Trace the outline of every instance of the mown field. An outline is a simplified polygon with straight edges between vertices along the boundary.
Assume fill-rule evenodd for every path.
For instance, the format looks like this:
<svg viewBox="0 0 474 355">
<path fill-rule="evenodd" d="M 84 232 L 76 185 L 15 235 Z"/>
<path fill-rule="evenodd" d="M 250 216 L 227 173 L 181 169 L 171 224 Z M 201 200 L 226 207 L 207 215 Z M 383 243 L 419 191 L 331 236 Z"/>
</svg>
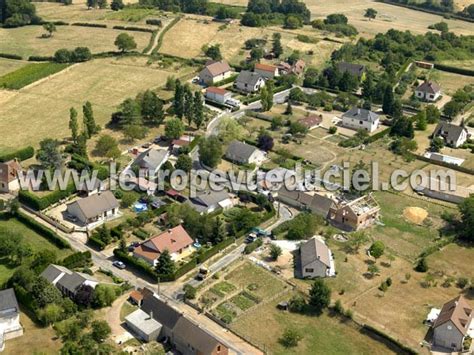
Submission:
<svg viewBox="0 0 474 355">
<path fill-rule="evenodd" d="M 0 58 L 0 77 L 1 77 L 22 67 L 28 64 L 27 62 L 23 61 L 14 60 L 2 58 Z"/>
<path fill-rule="evenodd" d="M 48 137 L 61 139 L 69 135 L 68 125 L 69 109 L 73 106 L 80 112 L 84 102 L 88 100 L 92 103 L 96 121 L 103 126 L 110 120 L 110 116 L 125 98 L 134 96 L 140 91 L 160 87 L 165 83 L 168 76 L 178 76 L 192 73 L 193 68 L 187 67 L 173 66 L 166 70 L 159 69 L 156 65 L 147 65 L 145 57 L 120 59 L 112 58 L 96 60 L 73 66 L 68 70 L 36 85 L 17 92 L 0 91 L 0 148 L 24 146 L 30 144 L 37 145 L 41 139 Z"/>
<path fill-rule="evenodd" d="M 74 26 L 57 26 L 57 31 L 49 38 L 41 38 L 45 32 L 42 26 L 25 26 L 20 28 L 6 29 L 0 28 L 0 35 L 1 51 L 6 53 L 20 55 L 27 59 L 30 55 L 49 56 L 54 55 L 55 51 L 62 48 L 73 49 L 79 46 L 86 46 L 90 49 L 92 53 L 96 53 L 117 50 L 114 44 L 115 39 L 121 32 L 126 32 L 133 36 L 137 44 L 137 50 L 141 51 L 149 44 L 151 33 L 115 30 L 110 28 L 97 28 Z"/>
<path fill-rule="evenodd" d="M 391 28 L 395 28 L 402 31 L 409 30 L 415 33 L 423 33 L 428 31 L 427 27 L 432 24 L 442 20 L 448 23 L 450 29 L 457 34 L 473 34 L 472 23 L 465 21 L 443 19 L 439 16 L 391 5 L 381 3 L 370 0 L 355 0 L 351 1 L 343 0 L 304 0 L 312 14 L 312 18 L 321 18 L 333 13 L 342 13 L 346 15 L 351 23 L 358 29 L 362 36 L 372 37 L 379 32 L 385 32 Z M 370 7 L 375 9 L 379 12 L 375 20 L 368 21 L 364 16 L 365 10 Z M 248 0 L 212 0 L 215 2 L 233 5 L 238 5 L 245 6 Z"/>
<path fill-rule="evenodd" d="M 29 64 L 20 68 L 1 77 L 0 78 L 0 87 L 17 90 L 26 86 L 41 79 L 54 74 L 68 67 L 70 64 L 51 63 L 48 62 L 44 63 L 39 63 Z"/>
</svg>

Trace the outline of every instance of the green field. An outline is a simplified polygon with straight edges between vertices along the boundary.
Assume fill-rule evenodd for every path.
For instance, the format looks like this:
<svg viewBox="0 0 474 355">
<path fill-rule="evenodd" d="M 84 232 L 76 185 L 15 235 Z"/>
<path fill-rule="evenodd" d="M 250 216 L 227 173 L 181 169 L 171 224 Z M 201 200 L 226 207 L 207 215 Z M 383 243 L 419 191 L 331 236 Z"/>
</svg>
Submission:
<svg viewBox="0 0 474 355">
<path fill-rule="evenodd" d="M 27 61 L 22 61 L 3 58 L 0 58 L 0 77 L 1 77 L 22 67 L 29 63 L 25 62 Z"/>
<path fill-rule="evenodd" d="M 11 219 L 9 220 L 0 220 L 0 235 L 6 231 L 23 236 L 23 241 L 31 247 L 34 253 L 41 250 L 54 250 L 59 258 L 67 256 L 71 251 L 67 249 L 61 250 L 31 229 L 27 227 L 15 219 Z M 3 284 L 12 275 L 16 268 L 11 268 L 0 260 L 0 284 Z"/>
<path fill-rule="evenodd" d="M 60 71 L 64 69 L 69 66 L 69 64 L 51 63 L 39 63 L 29 64 L 21 68 L 0 77 L 0 87 L 16 90 L 20 89 L 30 84 L 43 78 L 47 77 Z"/>
</svg>

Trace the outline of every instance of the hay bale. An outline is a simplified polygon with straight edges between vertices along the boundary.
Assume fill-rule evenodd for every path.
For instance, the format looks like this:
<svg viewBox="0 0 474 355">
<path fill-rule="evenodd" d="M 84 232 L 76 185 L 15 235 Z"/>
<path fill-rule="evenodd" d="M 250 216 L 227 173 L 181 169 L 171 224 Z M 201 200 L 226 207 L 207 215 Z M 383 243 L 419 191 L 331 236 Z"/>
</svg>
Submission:
<svg viewBox="0 0 474 355">
<path fill-rule="evenodd" d="M 428 216 L 428 212 L 424 209 L 419 207 L 407 207 L 403 212 L 403 216 L 409 221 L 415 224 L 421 225 Z"/>
</svg>

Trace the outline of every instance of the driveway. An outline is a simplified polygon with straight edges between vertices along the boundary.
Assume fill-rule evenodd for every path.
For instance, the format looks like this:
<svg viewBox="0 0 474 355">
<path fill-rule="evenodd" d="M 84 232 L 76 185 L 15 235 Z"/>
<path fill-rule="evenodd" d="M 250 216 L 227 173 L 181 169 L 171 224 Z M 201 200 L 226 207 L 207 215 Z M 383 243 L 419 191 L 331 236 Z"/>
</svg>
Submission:
<svg viewBox="0 0 474 355">
<path fill-rule="evenodd" d="M 128 332 L 122 324 L 123 323 L 120 318 L 120 315 L 122 307 L 127 300 L 130 292 L 127 292 L 114 301 L 111 307 L 105 309 L 105 320 L 111 328 L 111 338 L 117 343 L 123 343 L 130 339 L 134 336 Z"/>
</svg>

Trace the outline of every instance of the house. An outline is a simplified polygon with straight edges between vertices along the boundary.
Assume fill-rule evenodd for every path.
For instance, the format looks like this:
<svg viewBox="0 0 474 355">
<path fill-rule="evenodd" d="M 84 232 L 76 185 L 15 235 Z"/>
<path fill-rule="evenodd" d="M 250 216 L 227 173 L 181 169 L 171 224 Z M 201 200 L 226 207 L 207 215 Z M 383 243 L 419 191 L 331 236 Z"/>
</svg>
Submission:
<svg viewBox="0 0 474 355">
<path fill-rule="evenodd" d="M 307 210 L 320 216 L 327 218 L 330 208 L 334 201 L 330 198 L 320 194 L 307 192 L 306 191 L 292 190 L 287 189 L 284 185 L 278 191 L 276 198 L 280 201 L 293 207 L 302 210 Z"/>
<path fill-rule="evenodd" d="M 438 316 L 433 325 L 433 336 L 432 341 L 433 345 L 447 349 L 453 352 L 459 352 L 463 350 L 463 342 L 466 337 L 473 337 L 474 333 L 474 327 L 472 326 L 473 312 L 472 307 L 469 305 L 464 297 L 461 295 L 444 304 Z"/>
<path fill-rule="evenodd" d="M 452 203 L 459 204 L 461 203 L 472 194 L 474 194 L 474 189 L 469 187 L 465 187 L 455 183 L 455 186 L 445 186 L 437 179 L 432 178 L 428 180 L 423 182 L 419 186 L 414 187 L 414 191 L 421 195 L 440 200 Z"/>
<path fill-rule="evenodd" d="M 185 202 L 194 209 L 201 214 L 207 213 L 211 213 L 215 211 L 220 209 L 225 210 L 233 207 L 233 203 L 227 191 L 206 191 L 201 193 L 200 193 L 195 197 L 191 197 Z"/>
<path fill-rule="evenodd" d="M 244 70 L 239 73 L 239 74 L 234 84 L 235 88 L 245 93 L 254 93 L 259 91 L 264 85 L 265 87 L 265 82 L 264 78 L 261 74 Z"/>
<path fill-rule="evenodd" d="M 194 137 L 188 135 L 184 135 L 177 139 L 174 139 L 171 143 L 171 150 L 173 154 L 178 155 L 179 155 L 180 151 L 181 148 L 188 147 L 194 139 Z"/>
<path fill-rule="evenodd" d="M 379 218 L 380 208 L 377 202 L 371 194 L 363 196 L 351 201 L 343 200 L 334 202 L 331 206 L 329 212 L 328 220 L 340 228 L 346 230 L 359 230 L 371 226 Z"/>
<path fill-rule="evenodd" d="M 105 191 L 105 192 L 89 196 L 75 201 L 67 205 L 67 213 L 77 218 L 79 222 L 85 225 L 100 222 L 117 217 L 119 213 L 119 203 L 111 191 Z"/>
<path fill-rule="evenodd" d="M 209 87 L 206 89 L 205 96 L 206 100 L 217 103 L 221 104 L 225 104 L 232 96 L 232 92 L 216 87 Z"/>
<path fill-rule="evenodd" d="M 263 78 L 267 80 L 270 79 L 274 79 L 274 78 L 279 76 L 279 71 L 277 66 L 259 63 L 256 63 L 254 68 L 254 72 L 260 74 Z"/>
<path fill-rule="evenodd" d="M 359 80 L 363 80 L 365 75 L 366 69 L 364 65 L 352 63 L 344 62 L 341 62 L 337 63 L 337 68 L 341 73 L 348 72 L 352 75 L 357 77 Z"/>
<path fill-rule="evenodd" d="M 309 130 L 311 130 L 318 127 L 321 123 L 323 119 L 322 115 L 310 114 L 310 115 L 306 117 L 299 120 L 297 121 L 304 126 Z"/>
<path fill-rule="evenodd" d="M 168 304 L 165 299 L 155 294 L 149 289 L 145 287 L 143 304 L 141 309 L 162 325 L 161 331 L 158 337 L 158 341 L 166 340 L 180 353 L 184 355 L 228 355 L 229 351 L 228 346 L 224 344 L 208 331 Z"/>
<path fill-rule="evenodd" d="M 467 129 L 462 126 L 458 126 L 448 122 L 443 121 L 439 122 L 434 131 L 432 136 L 433 138 L 437 137 L 444 138 L 445 144 L 453 147 L 457 148 L 465 143 L 469 137 L 469 133 Z"/>
<path fill-rule="evenodd" d="M 14 291 L 11 287 L 10 289 L 1 290 L 0 293 L 0 352 L 4 350 L 6 340 L 15 338 L 23 335 L 23 328 L 20 322 L 20 309 Z"/>
<path fill-rule="evenodd" d="M 436 83 L 432 81 L 424 81 L 423 83 L 418 86 L 415 90 L 415 96 L 420 99 L 422 100 L 429 101 L 435 101 L 440 97 L 441 93 L 441 87 Z"/>
<path fill-rule="evenodd" d="M 145 342 L 155 341 L 159 336 L 162 330 L 162 326 L 159 322 L 154 319 L 152 314 L 148 314 L 141 309 L 138 309 L 125 317 L 125 321 L 128 328 L 140 339 Z"/>
<path fill-rule="evenodd" d="M 316 237 L 314 237 L 300 245 L 297 256 L 297 264 L 300 270 L 298 270 L 300 277 L 304 278 L 327 277 L 335 276 L 335 263 L 331 252 L 327 245 L 321 240 Z"/>
<path fill-rule="evenodd" d="M 85 286 L 89 286 L 93 289 L 98 285 L 98 281 L 89 275 L 69 270 L 68 268 L 59 265 L 51 264 L 39 275 L 46 279 L 50 283 L 57 287 L 66 297 L 74 298 L 80 289 Z"/>
<path fill-rule="evenodd" d="M 353 107 L 342 115 L 342 126 L 348 128 L 356 130 L 362 129 L 367 131 L 371 133 L 375 131 L 378 127 L 380 122 L 378 115 L 371 111 L 363 108 Z"/>
<path fill-rule="evenodd" d="M 144 177 L 151 178 L 156 177 L 158 172 L 161 167 L 167 160 L 170 154 L 168 150 L 164 149 L 157 149 L 151 148 L 139 154 L 132 165 L 132 166 L 136 166 L 139 168 L 140 172 L 144 173 Z"/>
<path fill-rule="evenodd" d="M 154 266 L 155 266 L 161 254 L 167 249 L 170 254 L 172 259 L 177 260 L 180 254 L 187 251 L 191 251 L 191 247 L 194 242 L 193 240 L 182 226 L 183 225 L 179 225 L 168 230 L 141 243 L 138 247 L 134 249 L 133 255 L 137 258 L 142 259 Z"/>
<path fill-rule="evenodd" d="M 199 80 L 207 85 L 211 85 L 226 79 L 230 77 L 232 73 L 231 69 L 227 62 L 223 61 L 210 61 L 206 63 L 206 64 L 204 69 L 199 73 Z"/>
<path fill-rule="evenodd" d="M 20 190 L 20 183 L 18 178 L 18 174 L 22 171 L 21 166 L 18 160 L 14 159 L 7 162 L 0 162 L 0 192 L 7 193 L 15 192 Z"/>
<path fill-rule="evenodd" d="M 304 60 L 300 59 L 299 59 L 292 65 L 286 62 L 282 62 L 276 66 L 278 67 L 279 74 L 285 74 L 283 75 L 292 74 L 299 76 L 303 74 L 305 69 L 305 64 Z"/>
<path fill-rule="evenodd" d="M 151 181 L 148 180 L 142 177 L 131 177 L 127 180 L 126 185 L 133 187 L 137 192 L 145 192 L 150 196 L 154 195 L 158 187 L 158 186 L 155 182 Z"/>
<path fill-rule="evenodd" d="M 165 193 L 168 197 L 179 202 L 184 202 L 188 199 L 177 191 L 173 189 L 167 189 Z"/>
<path fill-rule="evenodd" d="M 235 140 L 230 143 L 230 144 L 226 152 L 225 157 L 229 160 L 236 163 L 241 164 L 253 164 L 258 165 L 262 163 L 266 158 L 266 153 L 254 146 Z"/>
</svg>

